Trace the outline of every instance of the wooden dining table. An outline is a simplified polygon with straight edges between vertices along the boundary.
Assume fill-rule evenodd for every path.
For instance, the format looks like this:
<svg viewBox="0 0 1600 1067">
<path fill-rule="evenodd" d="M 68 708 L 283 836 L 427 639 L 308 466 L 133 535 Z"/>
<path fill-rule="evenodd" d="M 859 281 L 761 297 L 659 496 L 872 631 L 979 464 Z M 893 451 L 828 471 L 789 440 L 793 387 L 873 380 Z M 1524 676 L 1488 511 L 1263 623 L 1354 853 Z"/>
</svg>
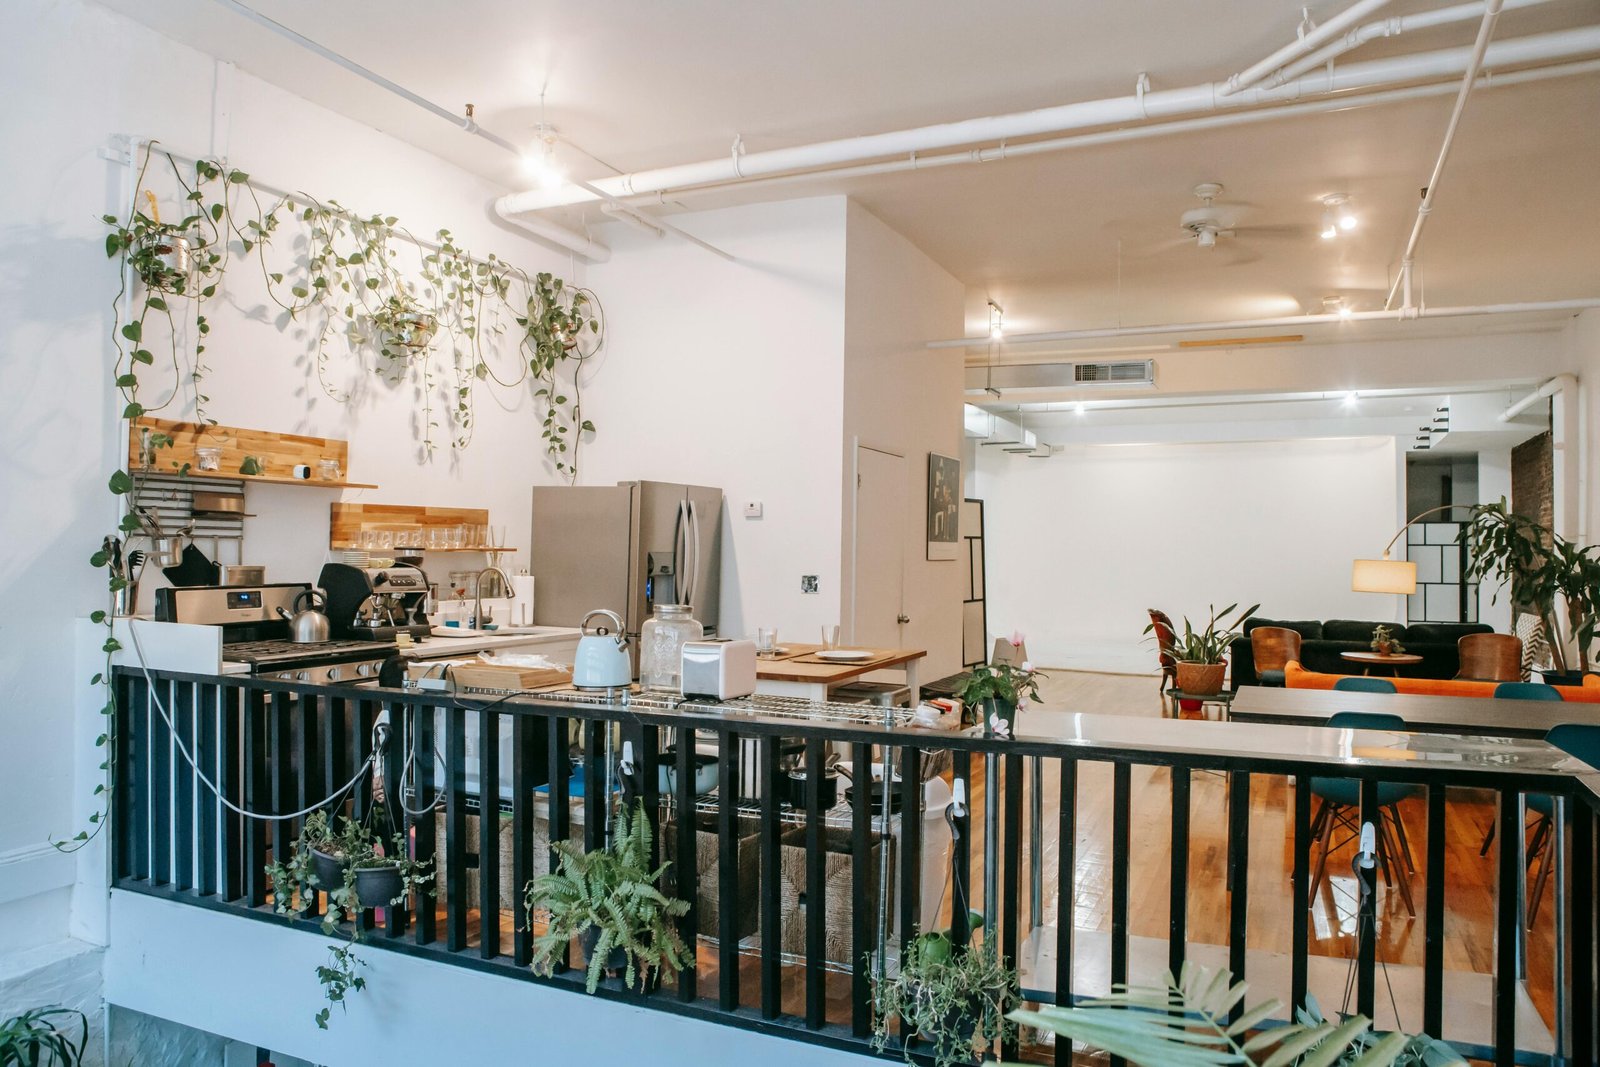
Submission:
<svg viewBox="0 0 1600 1067">
<path fill-rule="evenodd" d="M 1318 725 L 1340 711 L 1387 713 L 1402 717 L 1409 731 L 1507 737 L 1539 738 L 1553 726 L 1565 723 L 1600 724 L 1600 704 L 1573 701 L 1567 702 L 1442 695 L 1240 686 L 1229 709 L 1231 721 L 1302 725 Z"/>
<path fill-rule="evenodd" d="M 791 643 L 784 646 L 775 658 L 757 660 L 757 693 L 796 696 L 818 701 L 826 701 L 830 690 L 880 670 L 897 670 L 903 673 L 912 706 L 920 700 L 919 667 L 927 652 L 921 649 L 858 649 L 872 654 L 870 658 L 855 662 L 830 662 L 816 658 L 823 649 L 821 645 Z"/>
</svg>

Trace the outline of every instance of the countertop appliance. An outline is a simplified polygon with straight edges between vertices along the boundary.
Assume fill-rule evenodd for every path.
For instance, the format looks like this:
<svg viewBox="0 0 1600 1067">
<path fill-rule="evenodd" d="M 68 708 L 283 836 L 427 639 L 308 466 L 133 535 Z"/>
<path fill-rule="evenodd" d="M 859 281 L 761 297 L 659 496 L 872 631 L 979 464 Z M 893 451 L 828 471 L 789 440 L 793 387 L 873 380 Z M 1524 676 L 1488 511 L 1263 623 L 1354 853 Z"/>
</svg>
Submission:
<svg viewBox="0 0 1600 1067">
<path fill-rule="evenodd" d="M 340 563 L 327 563 L 323 567 L 317 583 L 326 595 L 326 612 L 330 621 L 332 638 L 341 639 L 392 641 L 402 631 L 409 632 L 414 639 L 422 640 L 432 633 L 425 609 L 429 588 L 427 575 L 416 566 L 400 565 L 371 570 Z"/>
<path fill-rule="evenodd" d="M 297 643 L 292 640 L 290 624 L 277 616 L 277 608 L 289 608 L 312 588 L 306 583 L 276 583 L 256 586 L 179 587 L 157 590 L 156 617 L 158 621 L 220 626 L 223 632 L 222 661 L 247 665 L 250 673 L 267 679 L 325 684 L 329 683 L 376 682 L 383 661 L 399 652 L 393 641 L 338 639 L 315 643 Z"/>
<path fill-rule="evenodd" d="M 706 697 L 721 701 L 749 695 L 755 692 L 757 677 L 757 659 L 754 641 L 746 640 L 691 641 L 683 643 L 681 658 L 681 690 L 684 697 Z"/>
<path fill-rule="evenodd" d="M 533 487 L 531 570 L 537 581 L 534 622 L 541 625 L 578 626 L 595 604 L 621 605 L 624 632 L 635 649 L 642 626 L 658 604 L 687 604 L 709 638 L 717 633 L 720 591 L 720 550 L 723 497 L 721 489 L 651 481 L 627 481 L 614 486 Z"/>
</svg>

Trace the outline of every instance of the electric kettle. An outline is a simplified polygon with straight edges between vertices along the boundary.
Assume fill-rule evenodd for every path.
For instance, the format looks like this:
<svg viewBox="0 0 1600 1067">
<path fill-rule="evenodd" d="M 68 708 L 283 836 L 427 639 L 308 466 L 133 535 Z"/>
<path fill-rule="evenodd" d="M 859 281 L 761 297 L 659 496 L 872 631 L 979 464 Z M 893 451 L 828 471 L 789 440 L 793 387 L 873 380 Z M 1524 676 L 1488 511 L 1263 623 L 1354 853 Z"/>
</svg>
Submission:
<svg viewBox="0 0 1600 1067">
<path fill-rule="evenodd" d="M 582 635 L 577 648 L 573 672 L 573 686 L 579 689 L 596 689 L 627 688 L 632 682 L 632 665 L 621 620 L 615 612 L 598 608 L 585 616 L 580 626 Z M 597 616 L 604 616 L 614 624 L 614 631 L 607 630 L 602 624 L 591 632 L 587 623 Z"/>
</svg>

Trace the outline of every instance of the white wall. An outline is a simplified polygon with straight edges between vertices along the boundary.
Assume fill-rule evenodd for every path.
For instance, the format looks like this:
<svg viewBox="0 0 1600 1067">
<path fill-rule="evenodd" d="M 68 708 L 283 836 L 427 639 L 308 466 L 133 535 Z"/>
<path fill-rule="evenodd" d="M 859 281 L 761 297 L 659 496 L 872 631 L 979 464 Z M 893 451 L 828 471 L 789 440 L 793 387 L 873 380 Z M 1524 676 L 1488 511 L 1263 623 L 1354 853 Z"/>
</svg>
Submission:
<svg viewBox="0 0 1600 1067">
<path fill-rule="evenodd" d="M 0 139 L 26 148 L 0 174 L 0 223 L 6 258 L 0 273 L 0 414 L 9 440 L 0 517 L 0 604 L 0 851 L 0 928 L 46 885 L 72 880 L 45 842 L 75 832 L 73 766 L 72 699 L 72 620 L 104 605 L 104 577 L 86 563 L 118 516 L 105 484 L 123 449 L 112 388 L 111 301 L 119 280 L 103 249 L 102 213 L 121 214 L 123 169 L 97 155 L 120 133 L 160 138 L 182 152 L 221 153 L 262 181 L 334 197 L 357 210 L 393 213 L 422 235 L 446 225 L 470 249 L 497 252 L 527 270 L 571 271 L 571 261 L 490 222 L 484 205 L 500 190 L 441 160 L 305 101 L 82 0 L 24 0 L 8 16 L 7 62 L 0 66 Z M 344 499 L 485 506 L 526 543 L 528 485 L 542 476 L 536 419 L 525 395 L 503 410 L 483 391 L 477 441 L 470 452 L 422 466 L 415 461 L 409 391 L 374 388 L 362 404 L 342 407 L 323 396 L 310 376 L 307 339 L 259 314 L 260 292 L 244 282 L 250 271 L 234 269 L 225 296 L 210 302 L 210 414 L 224 423 L 349 438 L 354 478 L 384 486 Z M 326 551 L 330 490 L 254 486 L 245 554 L 279 580 L 313 579 Z M 37 940 L 66 934 L 64 896 L 42 916 L 29 904 L 27 928 Z"/>
<path fill-rule="evenodd" d="M 961 668 L 962 563 L 926 560 L 927 453 L 962 457 L 962 355 L 956 351 L 929 351 L 924 342 L 961 329 L 964 286 L 914 245 L 853 201 L 848 212 L 845 318 L 844 416 L 843 559 L 841 619 L 847 623 L 854 617 L 852 547 L 861 539 L 898 535 L 905 547 L 905 614 L 912 620 L 901 629 L 903 646 L 929 649 L 924 678 L 938 678 Z M 856 529 L 853 520 L 852 449 L 855 442 L 904 456 L 906 513 L 899 530 Z"/>
<path fill-rule="evenodd" d="M 726 495 L 720 632 L 725 636 L 749 635 L 757 626 L 775 625 L 782 635 L 814 634 L 818 625 L 839 621 L 842 430 L 840 399 L 843 381 L 846 201 L 840 196 L 674 216 L 674 223 L 737 257 L 733 263 L 679 239 L 656 240 L 615 224 L 605 232 L 614 254 L 609 262 L 589 267 L 589 281 L 604 301 L 611 338 L 594 371 L 605 383 L 585 395 L 586 410 L 603 432 L 586 450 L 579 481 L 584 484 L 611 484 L 623 479 L 657 479 L 720 487 Z M 810 596 L 799 591 L 801 574 L 819 575 L 821 592 Z M 758 501 L 765 507 L 762 519 L 743 518 L 743 504 Z"/>
<path fill-rule="evenodd" d="M 1575 533 L 1581 544 L 1593 544 L 1600 535 L 1600 494 L 1596 490 L 1596 463 L 1600 458 L 1600 310 L 1587 310 L 1575 318 L 1570 335 L 1575 370 L 1579 377 L 1579 429 L 1575 436 L 1582 450 L 1575 481 L 1581 478 L 1580 501 L 1573 503 L 1573 510 L 1578 516 L 1579 529 Z"/>
<path fill-rule="evenodd" d="M 1140 645 L 1147 607 L 1161 607 L 1176 619 L 1203 619 L 1209 605 L 1261 603 L 1260 613 L 1268 617 L 1385 619 L 1398 615 L 1398 599 L 1350 592 L 1351 560 L 1377 553 L 1400 525 L 1394 440 L 1385 438 L 1215 444 L 1075 447 L 1047 460 L 1032 460 L 979 449 L 977 489 L 985 502 L 990 630 L 1023 630 L 1033 662 L 1043 665 L 1152 666 L 1155 655 Z"/>
<path fill-rule="evenodd" d="M 1477 466 L 1477 503 L 1495 503 L 1503 499 L 1510 501 L 1512 492 L 1511 453 L 1510 448 L 1502 450 L 1484 450 L 1479 452 Z M 1490 582 L 1480 583 L 1478 598 L 1478 621 L 1491 626 L 1499 633 L 1512 633 L 1512 606 L 1509 591 L 1505 586 Z M 1456 518 L 1462 515 L 1458 512 L 1453 512 L 1436 518 Z"/>
</svg>

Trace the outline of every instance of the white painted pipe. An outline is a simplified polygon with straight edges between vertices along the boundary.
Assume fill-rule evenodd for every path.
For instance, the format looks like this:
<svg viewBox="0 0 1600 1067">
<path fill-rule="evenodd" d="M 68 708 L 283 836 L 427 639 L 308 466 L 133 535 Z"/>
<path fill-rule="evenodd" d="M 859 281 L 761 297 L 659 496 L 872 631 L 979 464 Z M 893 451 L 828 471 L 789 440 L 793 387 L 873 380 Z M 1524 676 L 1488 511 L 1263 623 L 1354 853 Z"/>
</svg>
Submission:
<svg viewBox="0 0 1600 1067">
<path fill-rule="evenodd" d="M 776 187 L 825 180 L 830 181 L 959 165 L 983 163 L 1174 134 L 1198 132 L 1313 114 L 1389 104 L 1452 94 L 1458 88 L 1455 82 L 1440 82 L 1354 95 L 1337 95 L 1261 109 L 1225 112 L 1162 123 L 1152 123 L 1097 132 L 935 155 L 924 155 L 847 167 L 757 178 L 623 198 L 625 202 L 684 200 L 719 194 L 734 186 L 741 189 Z M 1600 73 L 1600 59 L 1525 69 L 1507 74 L 1480 74 L 1478 90 L 1503 88 L 1556 78 Z"/>
<path fill-rule="evenodd" d="M 524 230 L 543 240 L 567 249 L 591 262 L 605 262 L 611 255 L 608 247 L 550 220 L 535 216 L 514 216 L 500 210 L 498 200 L 495 205 L 497 214 L 508 223 Z"/>
<path fill-rule="evenodd" d="M 618 198 L 716 183 L 736 184 L 742 179 L 836 166 L 986 142 L 1002 142 L 1076 129 L 1198 114 L 1227 106 L 1266 105 L 1315 96 L 1459 76 L 1471 61 L 1471 49 L 1464 47 L 1354 63 L 1308 75 L 1291 84 L 1269 90 L 1256 87 L 1221 99 L 1215 83 L 1063 105 L 1026 112 L 968 120 L 733 156 L 600 179 L 592 185 Z M 1600 53 L 1600 25 L 1496 42 L 1487 57 L 1495 66 L 1516 66 Z M 553 190 L 535 189 L 501 198 L 502 213 L 519 214 L 596 199 L 593 193 L 571 186 Z"/>
<path fill-rule="evenodd" d="M 1465 21 L 1480 19 L 1485 12 L 1486 3 L 1479 1 L 1405 15 L 1393 16 L 1363 25 L 1321 48 L 1283 67 L 1261 82 L 1264 87 L 1275 87 L 1373 40 Z M 1505 0 L 1502 10 L 1506 11 L 1539 5 L 1552 0 Z"/>
<path fill-rule="evenodd" d="M 1433 170 L 1425 187 L 1402 259 L 1402 279 L 1409 288 L 1416 253 L 1427 218 L 1431 212 L 1439 184 L 1466 106 L 1474 87 L 1503 4 L 1503 0 L 1487 0 L 1483 17 L 1467 68 L 1460 87 Z M 1384 307 L 1392 304 L 1395 290 L 1392 286 Z M 1408 292 L 1405 307 L 1411 306 Z"/>
<path fill-rule="evenodd" d="M 1387 0 L 1359 0 L 1359 2 L 1240 73 L 1232 76 L 1219 90 L 1219 95 L 1228 96 L 1251 87 L 1282 66 L 1302 56 L 1337 36 L 1389 2 Z"/>
<path fill-rule="evenodd" d="M 666 232 L 660 228 L 636 213 L 628 210 L 625 205 L 609 202 L 601 204 L 601 211 L 607 215 L 644 233 L 655 238 L 662 238 Z"/>
<path fill-rule="evenodd" d="M 1014 345 L 1102 338 L 1309 325 L 1355 321 L 1374 321 L 1425 318 L 1439 318 L 1558 311 L 1578 311 L 1600 307 L 1600 297 L 1567 300 L 1458 306 L 1407 308 L 1219 321 L 1159 324 L 1010 335 L 997 342 L 986 336 L 936 340 L 925 343 L 929 349 L 967 348 L 996 344 L 1007 347 Z"/>
<path fill-rule="evenodd" d="M 1573 374 L 1562 374 L 1548 380 L 1527 396 L 1507 407 L 1498 417 L 1501 422 L 1509 421 L 1539 401 L 1569 388 L 1577 388 L 1578 380 Z"/>
</svg>

